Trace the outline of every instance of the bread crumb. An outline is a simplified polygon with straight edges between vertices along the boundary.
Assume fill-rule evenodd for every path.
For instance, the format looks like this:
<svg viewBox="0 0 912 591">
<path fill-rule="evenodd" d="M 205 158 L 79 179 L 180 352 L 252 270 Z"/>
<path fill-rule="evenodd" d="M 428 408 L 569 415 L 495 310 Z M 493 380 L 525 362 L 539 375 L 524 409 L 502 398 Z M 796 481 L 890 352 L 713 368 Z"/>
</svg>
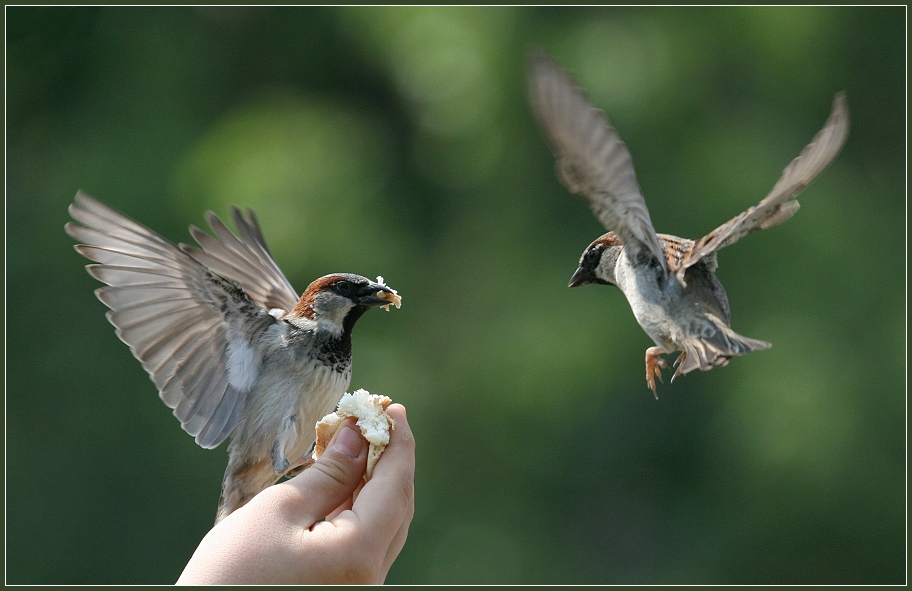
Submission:
<svg viewBox="0 0 912 591">
<path fill-rule="evenodd" d="M 391 290 L 391 293 L 379 291 L 374 294 L 375 296 L 388 301 L 398 309 L 401 307 L 401 298 L 396 290 L 389 287 L 385 282 L 382 276 L 378 276 L 376 282 Z M 390 305 L 381 306 L 387 311 L 390 311 Z"/>
</svg>

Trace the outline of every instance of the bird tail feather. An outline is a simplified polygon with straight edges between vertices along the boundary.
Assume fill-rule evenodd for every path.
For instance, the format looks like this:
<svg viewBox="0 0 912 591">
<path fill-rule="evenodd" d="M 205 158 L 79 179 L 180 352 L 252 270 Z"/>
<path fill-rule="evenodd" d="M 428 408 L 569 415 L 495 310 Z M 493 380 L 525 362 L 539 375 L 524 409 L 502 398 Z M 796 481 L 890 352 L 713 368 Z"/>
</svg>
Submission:
<svg viewBox="0 0 912 591">
<path fill-rule="evenodd" d="M 729 327 L 719 323 L 716 327 L 716 333 L 709 337 L 696 340 L 685 346 L 684 353 L 678 360 L 679 364 L 675 376 L 688 373 L 696 369 L 707 371 L 713 368 L 726 365 L 732 357 L 744 355 L 753 351 L 771 348 L 771 343 L 743 336 L 735 332 Z"/>
</svg>

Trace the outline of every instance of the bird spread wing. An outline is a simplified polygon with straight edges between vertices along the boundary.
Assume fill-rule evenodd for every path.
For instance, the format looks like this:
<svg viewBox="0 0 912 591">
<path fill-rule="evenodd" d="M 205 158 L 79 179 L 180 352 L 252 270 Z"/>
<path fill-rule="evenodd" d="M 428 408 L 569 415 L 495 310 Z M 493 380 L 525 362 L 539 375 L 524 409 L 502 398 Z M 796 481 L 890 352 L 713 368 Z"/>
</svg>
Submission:
<svg viewBox="0 0 912 591">
<path fill-rule="evenodd" d="M 241 335 L 254 335 L 277 321 L 250 299 L 243 289 L 217 271 L 208 269 L 172 242 L 80 191 L 68 211 L 74 220 L 66 225 L 67 234 L 83 243 L 75 247 L 82 255 L 98 263 L 86 266 L 90 274 L 107 285 L 97 290 L 96 295 L 110 310 L 107 314 L 120 339 L 128 345 L 159 390 L 161 398 L 172 409 L 186 431 L 204 448 L 216 447 L 230 434 L 236 425 L 250 381 L 249 373 L 238 377 L 238 371 L 229 367 L 229 360 L 237 363 L 239 354 L 254 355 Z M 255 264 L 268 254 L 253 217 L 240 231 L 256 263 L 244 257 L 244 250 L 231 241 L 222 242 L 223 249 L 232 249 L 233 258 L 214 256 L 226 266 L 231 260 L 240 261 L 238 275 L 255 282 Z M 262 271 L 259 278 L 265 285 L 274 286 L 277 282 L 274 272 Z M 288 306 L 286 294 L 275 302 Z M 266 288 L 257 295 L 270 292 Z"/>
<path fill-rule="evenodd" d="M 248 208 L 246 217 L 236 208 L 232 208 L 232 218 L 241 238 L 236 237 L 212 211 L 206 212 L 206 219 L 215 234 L 216 239 L 195 226 L 190 226 L 190 233 L 203 249 L 180 243 L 180 248 L 215 273 L 236 283 L 247 293 L 251 300 L 268 310 L 277 308 L 287 312 L 295 307 L 298 297 L 290 283 L 276 264 L 266 244 L 253 211 Z"/>
<path fill-rule="evenodd" d="M 787 220 L 799 209 L 799 202 L 794 198 L 825 169 L 840 151 L 847 137 L 849 128 L 849 114 L 845 95 L 840 92 L 835 95 L 831 114 L 822 128 L 800 154 L 785 168 L 781 177 L 767 196 L 760 202 L 714 230 L 696 242 L 693 248 L 674 271 L 681 280 L 686 270 L 708 255 L 736 242 L 747 234 L 774 226 Z"/>
<path fill-rule="evenodd" d="M 570 191 L 584 199 L 605 228 L 616 233 L 634 257 L 650 257 L 667 270 L 667 265 L 636 177 L 629 151 L 602 111 L 594 108 L 585 93 L 550 57 L 539 51 L 531 51 L 529 55 L 530 98 L 534 110 L 549 139 L 557 159 L 558 175 Z"/>
</svg>

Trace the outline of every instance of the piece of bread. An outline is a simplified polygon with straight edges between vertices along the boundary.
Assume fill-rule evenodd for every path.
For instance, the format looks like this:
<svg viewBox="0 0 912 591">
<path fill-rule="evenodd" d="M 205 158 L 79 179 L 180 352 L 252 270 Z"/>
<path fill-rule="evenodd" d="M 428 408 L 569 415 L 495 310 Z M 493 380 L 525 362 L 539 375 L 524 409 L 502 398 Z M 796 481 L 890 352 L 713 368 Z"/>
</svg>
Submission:
<svg viewBox="0 0 912 591">
<path fill-rule="evenodd" d="M 313 454 L 314 460 L 318 459 L 325 450 L 333 436 L 346 418 L 353 417 L 357 419 L 357 425 L 370 445 L 365 476 L 365 480 L 369 480 L 377 461 L 383 452 L 390 439 L 390 431 L 395 428 L 395 422 L 384 409 L 392 402 L 388 396 L 371 394 L 362 388 L 351 394 L 344 394 L 338 404 L 336 411 L 327 415 L 316 423 L 316 442 Z"/>
<path fill-rule="evenodd" d="M 376 282 L 390 289 L 393 293 L 389 293 L 381 291 L 376 292 L 375 296 L 391 302 L 397 309 L 401 307 L 401 296 L 399 296 L 397 291 L 386 285 L 382 276 L 378 276 Z M 390 310 L 390 304 L 382 306 L 386 311 Z"/>
</svg>

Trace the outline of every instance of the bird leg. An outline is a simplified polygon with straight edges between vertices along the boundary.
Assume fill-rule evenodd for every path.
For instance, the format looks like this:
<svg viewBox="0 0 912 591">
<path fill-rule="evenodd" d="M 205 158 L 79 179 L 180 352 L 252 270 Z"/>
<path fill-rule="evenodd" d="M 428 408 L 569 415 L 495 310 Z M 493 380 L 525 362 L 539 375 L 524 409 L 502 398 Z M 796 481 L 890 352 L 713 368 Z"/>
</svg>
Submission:
<svg viewBox="0 0 912 591">
<path fill-rule="evenodd" d="M 659 347 L 651 347 L 645 352 L 646 375 L 647 385 L 653 392 L 656 399 L 658 399 L 654 378 L 657 377 L 661 383 L 663 381 L 660 368 L 668 368 L 667 362 L 659 356 L 663 349 Z"/>
</svg>

